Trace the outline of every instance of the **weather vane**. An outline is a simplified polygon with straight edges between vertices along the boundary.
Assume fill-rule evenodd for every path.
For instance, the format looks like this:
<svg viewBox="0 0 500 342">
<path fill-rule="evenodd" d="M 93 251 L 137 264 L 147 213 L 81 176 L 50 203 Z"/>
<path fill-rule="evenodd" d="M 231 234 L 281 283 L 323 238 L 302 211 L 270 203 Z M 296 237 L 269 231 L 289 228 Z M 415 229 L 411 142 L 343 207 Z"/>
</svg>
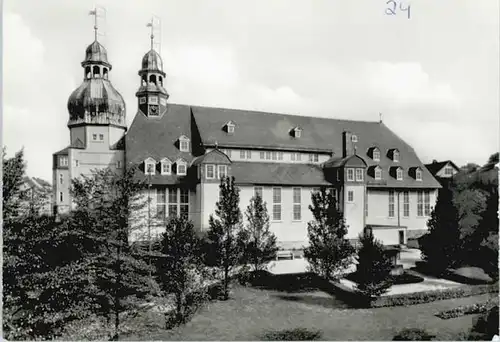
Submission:
<svg viewBox="0 0 500 342">
<path fill-rule="evenodd" d="M 152 16 L 151 21 L 145 26 L 150 27 L 151 50 L 152 48 L 153 50 L 156 43 L 157 46 L 158 44 L 158 52 L 161 56 L 161 20 L 160 18 L 156 16 Z M 159 39 L 155 42 L 155 31 L 158 33 Z"/>
<path fill-rule="evenodd" d="M 106 19 L 106 10 L 104 7 L 100 6 L 94 6 L 94 9 L 89 11 L 89 15 L 93 15 L 94 17 L 94 23 L 95 39 L 97 42 L 98 33 L 99 26 L 98 28 L 98 17 Z M 102 13 L 99 13 L 99 9 L 100 11 Z M 101 35 L 105 35 L 103 34 L 101 33 Z"/>
</svg>

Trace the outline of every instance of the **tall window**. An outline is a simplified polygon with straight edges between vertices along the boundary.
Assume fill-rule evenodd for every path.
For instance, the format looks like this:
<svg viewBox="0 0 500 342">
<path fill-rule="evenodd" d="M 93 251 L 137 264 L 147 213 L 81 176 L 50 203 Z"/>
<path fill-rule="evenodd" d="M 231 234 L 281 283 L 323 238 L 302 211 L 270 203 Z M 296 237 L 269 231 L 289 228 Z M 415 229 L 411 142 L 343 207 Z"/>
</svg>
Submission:
<svg viewBox="0 0 500 342">
<path fill-rule="evenodd" d="M 405 217 L 409 217 L 410 215 L 410 208 L 409 197 L 409 193 L 408 191 L 404 191 L 403 194 L 403 216 Z"/>
<path fill-rule="evenodd" d="M 63 174 L 60 174 L 59 176 L 60 184 L 63 184 Z"/>
<path fill-rule="evenodd" d="M 59 200 L 60 198 L 60 202 L 63 202 L 63 192 L 61 192 L 59 193 L 60 197 Z"/>
<path fill-rule="evenodd" d="M 376 180 L 380 180 L 382 177 L 382 170 L 380 168 L 376 168 L 375 171 L 375 178 Z"/>
<path fill-rule="evenodd" d="M 180 191 L 180 201 L 179 205 L 180 209 L 180 215 L 187 218 L 189 213 L 189 190 L 187 189 L 179 189 Z"/>
<path fill-rule="evenodd" d="M 293 220 L 298 221 L 302 220 L 301 219 L 301 188 L 293 188 Z"/>
<path fill-rule="evenodd" d="M 348 168 L 347 171 L 347 180 L 350 181 L 354 181 L 354 169 L 350 168 Z"/>
<path fill-rule="evenodd" d="M 212 164 L 207 164 L 206 167 L 206 178 L 209 179 L 214 179 L 215 177 L 214 172 L 215 166 Z"/>
<path fill-rule="evenodd" d="M 263 188 L 261 187 L 255 187 L 254 190 L 254 195 L 256 196 L 260 196 L 262 199 L 263 197 L 262 198 L 263 194 Z"/>
<path fill-rule="evenodd" d="M 422 191 L 418 191 L 417 194 L 417 216 L 423 216 L 423 193 Z"/>
<path fill-rule="evenodd" d="M 347 195 L 347 202 L 351 203 L 354 202 L 354 191 L 352 190 L 348 190 Z"/>
<path fill-rule="evenodd" d="M 173 188 L 169 188 L 168 191 L 169 195 L 168 196 L 168 212 L 169 216 L 175 216 L 179 215 L 187 217 L 189 216 L 189 190 L 187 189 Z"/>
<path fill-rule="evenodd" d="M 396 177 L 397 175 L 397 180 L 402 180 L 403 178 L 403 170 L 401 169 L 397 169 L 396 174 L 397 172 Z"/>
<path fill-rule="evenodd" d="M 164 188 L 158 188 L 156 189 L 157 207 L 156 214 L 157 218 L 163 220 L 165 219 L 166 211 L 166 189 Z"/>
<path fill-rule="evenodd" d="M 176 188 L 169 188 L 168 191 L 169 195 L 168 196 L 168 204 L 169 202 L 168 209 L 168 215 L 171 216 L 177 216 L 178 214 L 178 204 L 177 206 L 178 200 L 178 189 Z"/>
<path fill-rule="evenodd" d="M 221 177 L 221 179 L 226 176 L 227 176 L 227 166 L 225 165 L 218 165 L 218 175 L 220 179 Z"/>
<path fill-rule="evenodd" d="M 394 191 L 389 191 L 389 207 L 388 216 L 392 218 L 393 217 L 395 216 L 395 196 Z"/>
<path fill-rule="evenodd" d="M 273 188 L 273 220 L 276 221 L 281 221 L 281 188 Z"/>
<path fill-rule="evenodd" d="M 252 159 L 252 152 L 251 150 L 247 150 L 246 153 L 246 158 L 248 159 Z"/>
<path fill-rule="evenodd" d="M 425 191 L 424 196 L 424 214 L 425 216 L 429 216 L 431 211 L 430 208 L 430 193 L 429 191 Z"/>
<path fill-rule="evenodd" d="M 422 181 L 422 171 L 419 169 L 417 169 L 416 172 L 416 180 L 418 181 Z"/>
<path fill-rule="evenodd" d="M 356 181 L 363 181 L 363 169 L 357 168 L 356 171 Z"/>
<path fill-rule="evenodd" d="M 260 159 L 263 160 L 265 159 L 265 152 L 264 151 L 260 151 L 259 155 L 260 153 Z"/>
<path fill-rule="evenodd" d="M 373 153 L 373 160 L 376 161 L 380 161 L 380 151 L 378 150 L 374 150 Z"/>
</svg>

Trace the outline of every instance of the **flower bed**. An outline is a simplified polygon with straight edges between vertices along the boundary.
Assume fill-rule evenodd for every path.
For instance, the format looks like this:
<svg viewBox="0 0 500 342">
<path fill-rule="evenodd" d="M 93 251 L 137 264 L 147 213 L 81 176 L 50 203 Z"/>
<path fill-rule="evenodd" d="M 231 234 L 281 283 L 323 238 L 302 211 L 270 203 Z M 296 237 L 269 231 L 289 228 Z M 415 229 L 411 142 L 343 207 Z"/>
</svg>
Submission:
<svg viewBox="0 0 500 342">
<path fill-rule="evenodd" d="M 434 315 L 442 319 L 449 319 L 471 314 L 478 314 L 485 313 L 495 305 L 493 302 L 486 302 L 484 303 L 477 303 L 472 305 L 462 306 L 455 308 L 450 310 L 442 311 Z"/>
</svg>

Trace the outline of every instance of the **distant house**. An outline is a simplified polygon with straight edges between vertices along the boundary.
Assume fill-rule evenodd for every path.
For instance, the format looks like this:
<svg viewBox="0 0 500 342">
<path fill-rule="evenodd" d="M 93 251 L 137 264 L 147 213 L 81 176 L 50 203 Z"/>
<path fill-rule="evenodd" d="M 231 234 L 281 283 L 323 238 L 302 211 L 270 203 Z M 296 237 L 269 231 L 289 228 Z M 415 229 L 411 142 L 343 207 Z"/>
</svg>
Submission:
<svg viewBox="0 0 500 342">
<path fill-rule="evenodd" d="M 48 182 L 40 178 L 34 177 L 24 176 L 22 186 L 21 184 L 20 190 L 24 192 L 24 196 L 23 207 L 26 209 L 30 208 L 30 206 L 38 206 L 40 214 L 51 215 L 52 191 L 52 185 Z"/>
<path fill-rule="evenodd" d="M 459 168 L 452 161 L 448 160 L 439 162 L 435 160 L 430 164 L 425 164 L 425 166 L 429 171 L 441 184 L 443 186 L 447 185 L 449 181 L 455 174 L 459 172 Z"/>
</svg>

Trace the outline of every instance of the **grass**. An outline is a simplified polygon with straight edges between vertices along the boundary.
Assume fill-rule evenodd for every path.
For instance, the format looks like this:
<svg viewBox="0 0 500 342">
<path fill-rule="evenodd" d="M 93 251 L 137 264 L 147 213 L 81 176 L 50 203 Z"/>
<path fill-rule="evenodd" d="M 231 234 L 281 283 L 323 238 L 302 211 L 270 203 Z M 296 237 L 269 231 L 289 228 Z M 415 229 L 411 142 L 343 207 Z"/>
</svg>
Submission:
<svg viewBox="0 0 500 342">
<path fill-rule="evenodd" d="M 488 294 L 470 297 L 432 302 L 405 307 L 395 307 L 368 309 L 352 309 L 341 300 L 321 290 L 321 284 L 317 283 L 313 277 L 306 275 L 299 276 L 276 276 L 262 282 L 258 287 L 246 287 L 234 284 L 230 300 L 210 302 L 185 325 L 169 330 L 151 327 L 149 331 L 127 336 L 128 340 L 260 340 L 278 337 L 296 339 L 301 336 L 325 340 L 390 340 L 404 328 L 417 328 L 425 330 L 442 340 L 453 340 L 471 328 L 474 320 L 479 315 L 471 315 L 445 320 L 433 316 L 436 312 L 453 309 L 458 306 L 484 302 L 492 297 Z M 290 287 L 283 284 L 295 284 Z"/>
</svg>

